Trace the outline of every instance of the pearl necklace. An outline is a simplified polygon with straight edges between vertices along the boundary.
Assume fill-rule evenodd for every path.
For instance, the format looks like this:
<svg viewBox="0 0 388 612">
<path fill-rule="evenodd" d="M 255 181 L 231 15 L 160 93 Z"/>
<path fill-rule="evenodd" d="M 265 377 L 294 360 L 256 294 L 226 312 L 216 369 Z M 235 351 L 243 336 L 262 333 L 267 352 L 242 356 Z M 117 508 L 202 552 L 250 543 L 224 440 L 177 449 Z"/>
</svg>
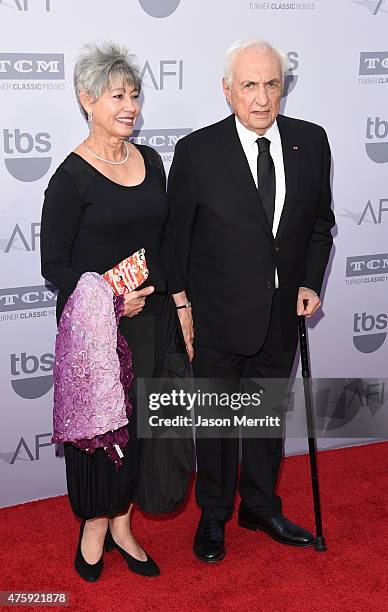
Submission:
<svg viewBox="0 0 388 612">
<path fill-rule="evenodd" d="M 100 161 L 114 165 L 121 165 L 125 163 L 128 159 L 129 155 L 129 149 L 126 143 L 127 142 L 123 142 L 124 145 L 126 150 L 126 154 L 123 160 L 119 161 L 115 161 L 107 160 L 95 154 L 86 144 L 84 140 L 83 143 L 87 151 L 96 159 Z"/>
</svg>

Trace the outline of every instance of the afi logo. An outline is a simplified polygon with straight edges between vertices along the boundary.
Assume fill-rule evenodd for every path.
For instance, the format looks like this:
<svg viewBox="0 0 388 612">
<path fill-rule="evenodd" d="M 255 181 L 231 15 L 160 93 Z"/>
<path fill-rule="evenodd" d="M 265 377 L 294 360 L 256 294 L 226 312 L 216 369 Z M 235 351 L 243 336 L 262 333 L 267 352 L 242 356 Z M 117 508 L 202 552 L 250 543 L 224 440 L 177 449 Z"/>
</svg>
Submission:
<svg viewBox="0 0 388 612">
<path fill-rule="evenodd" d="M 21 397 L 25 399 L 35 399 L 43 396 L 50 390 L 53 384 L 53 379 L 52 374 L 45 374 L 53 371 L 54 355 L 49 352 L 40 356 L 28 355 L 23 351 L 20 355 L 10 354 L 10 369 L 12 378 L 11 383 L 13 390 Z"/>
<path fill-rule="evenodd" d="M 382 198 L 374 205 L 370 199 L 368 201 L 364 208 L 361 212 L 356 211 L 352 211 L 348 209 L 344 209 L 345 213 L 337 215 L 345 218 L 350 219 L 358 225 L 362 225 L 363 223 L 376 224 L 374 225 L 380 224 L 385 220 L 384 213 L 388 213 L 388 198 Z"/>
<path fill-rule="evenodd" d="M 388 11 L 384 8 L 383 8 L 386 3 L 386 0 L 353 0 L 353 3 L 363 6 L 369 10 L 372 14 L 372 15 L 376 15 L 379 13 L 388 13 Z"/>
<path fill-rule="evenodd" d="M 30 223 L 29 234 L 23 232 L 19 224 L 16 224 L 11 233 L 10 237 L 2 240 L 0 240 L 0 243 L 5 243 L 4 253 L 8 253 L 11 248 L 30 252 L 35 251 L 38 245 L 37 242 L 40 237 L 40 222 L 36 222 L 34 223 Z"/>
<path fill-rule="evenodd" d="M 13 130 L 3 129 L 3 141 L 5 157 L 4 162 L 9 173 L 16 179 L 23 182 L 32 182 L 40 179 L 46 174 L 50 167 L 52 159 L 51 156 L 42 155 L 36 156 L 28 156 L 35 153 L 43 154 L 48 153 L 51 149 L 51 144 L 50 135 L 45 132 L 40 132 L 35 135 L 23 132 L 19 129 Z"/>
<path fill-rule="evenodd" d="M 291 51 L 287 53 L 289 60 L 289 69 L 285 76 L 284 83 L 284 87 L 282 96 L 284 97 L 288 96 L 288 94 L 292 92 L 297 83 L 298 75 L 294 72 L 298 70 L 299 64 L 299 54 L 295 51 Z"/>
<path fill-rule="evenodd" d="M 378 205 L 374 207 L 370 199 L 368 201 L 358 221 L 357 220 L 357 225 L 360 225 L 365 222 L 370 223 L 377 224 L 381 224 L 383 220 L 383 213 L 388 213 L 388 198 L 384 198 L 379 200 Z"/>
<path fill-rule="evenodd" d="M 152 68 L 149 61 L 147 59 L 141 71 L 141 79 L 143 80 L 147 75 L 150 79 L 153 87 L 157 90 L 163 90 L 166 86 L 166 81 L 171 84 L 173 82 L 179 90 L 183 90 L 183 60 L 160 60 L 158 66 Z"/>
<path fill-rule="evenodd" d="M 6 4 L 1 0 L 0 1 L 0 5 L 6 6 L 9 8 L 13 8 L 19 11 L 29 11 L 29 0 L 9 0 Z M 47 12 L 51 12 L 51 0 L 41 0 L 40 4 L 41 4 L 42 8 Z"/>
<path fill-rule="evenodd" d="M 388 142 L 376 142 L 387 138 L 388 134 L 388 121 L 384 120 L 379 117 L 367 117 L 366 134 L 366 138 L 373 142 L 367 142 L 365 146 L 368 157 L 373 161 L 377 163 L 384 163 L 388 162 Z"/>
<path fill-rule="evenodd" d="M 25 455 L 32 461 L 40 460 L 41 456 L 40 450 L 45 447 L 50 447 L 54 444 L 51 441 L 52 433 L 40 433 L 42 434 L 37 434 L 33 437 L 33 441 L 28 444 L 24 437 L 21 437 L 18 442 L 15 449 L 12 453 L 12 456 L 9 462 L 12 466 L 18 458 L 21 453 L 22 456 L 20 460 L 25 461 Z"/>
<path fill-rule="evenodd" d="M 364 353 L 370 353 L 379 349 L 385 341 L 387 334 L 385 331 L 388 325 L 388 315 L 385 313 L 375 315 L 365 313 L 354 313 L 353 330 L 353 343 L 357 350 Z"/>
</svg>

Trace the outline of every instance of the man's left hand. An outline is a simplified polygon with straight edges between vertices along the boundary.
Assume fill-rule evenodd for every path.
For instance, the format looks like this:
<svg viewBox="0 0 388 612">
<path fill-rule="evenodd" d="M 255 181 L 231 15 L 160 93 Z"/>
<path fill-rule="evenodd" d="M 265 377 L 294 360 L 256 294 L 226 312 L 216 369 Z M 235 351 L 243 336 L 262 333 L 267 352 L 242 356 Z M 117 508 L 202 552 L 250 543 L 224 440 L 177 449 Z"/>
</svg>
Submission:
<svg viewBox="0 0 388 612">
<path fill-rule="evenodd" d="M 297 312 L 298 316 L 310 317 L 320 308 L 321 304 L 319 297 L 316 292 L 310 289 L 304 287 L 300 287 L 298 292 L 297 305 Z"/>
</svg>

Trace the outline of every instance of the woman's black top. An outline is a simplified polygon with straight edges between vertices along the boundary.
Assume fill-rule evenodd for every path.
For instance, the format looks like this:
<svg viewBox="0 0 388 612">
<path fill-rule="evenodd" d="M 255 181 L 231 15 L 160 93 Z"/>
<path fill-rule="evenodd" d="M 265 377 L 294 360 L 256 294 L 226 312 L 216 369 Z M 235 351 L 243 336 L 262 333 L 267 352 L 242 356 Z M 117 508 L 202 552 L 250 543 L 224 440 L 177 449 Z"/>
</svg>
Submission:
<svg viewBox="0 0 388 612">
<path fill-rule="evenodd" d="M 138 145 L 138 149 L 143 157 L 145 165 L 145 178 L 141 184 L 130 187 L 120 185 L 107 178 L 77 154 L 71 153 L 58 168 L 52 177 L 46 190 L 42 214 L 41 239 L 41 264 L 43 277 L 58 287 L 57 316 L 58 320 L 69 295 L 73 292 L 80 276 L 87 271 L 103 273 L 139 249 L 144 247 L 150 275 L 142 287 L 153 285 L 156 292 L 146 299 L 146 305 L 141 314 L 159 314 L 163 311 L 168 295 L 183 290 L 176 265 L 173 246 L 168 230 L 168 205 L 165 193 L 165 175 L 160 155 L 150 147 Z"/>
</svg>

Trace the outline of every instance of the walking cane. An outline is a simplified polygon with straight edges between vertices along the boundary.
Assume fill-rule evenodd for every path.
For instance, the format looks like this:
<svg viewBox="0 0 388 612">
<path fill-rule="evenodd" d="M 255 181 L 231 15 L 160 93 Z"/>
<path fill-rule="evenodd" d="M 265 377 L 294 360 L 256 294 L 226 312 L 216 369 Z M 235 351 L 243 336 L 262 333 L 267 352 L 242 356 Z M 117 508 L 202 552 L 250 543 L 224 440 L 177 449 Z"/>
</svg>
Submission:
<svg viewBox="0 0 388 612">
<path fill-rule="evenodd" d="M 309 362 L 307 334 L 305 320 L 305 316 L 299 316 L 299 336 L 301 360 L 303 383 L 307 424 L 309 455 L 311 478 L 313 495 L 316 535 L 314 543 L 314 547 L 316 551 L 323 552 L 327 550 L 323 533 L 317 469 L 317 454 L 315 430 L 314 425 L 312 392 Z"/>
</svg>

